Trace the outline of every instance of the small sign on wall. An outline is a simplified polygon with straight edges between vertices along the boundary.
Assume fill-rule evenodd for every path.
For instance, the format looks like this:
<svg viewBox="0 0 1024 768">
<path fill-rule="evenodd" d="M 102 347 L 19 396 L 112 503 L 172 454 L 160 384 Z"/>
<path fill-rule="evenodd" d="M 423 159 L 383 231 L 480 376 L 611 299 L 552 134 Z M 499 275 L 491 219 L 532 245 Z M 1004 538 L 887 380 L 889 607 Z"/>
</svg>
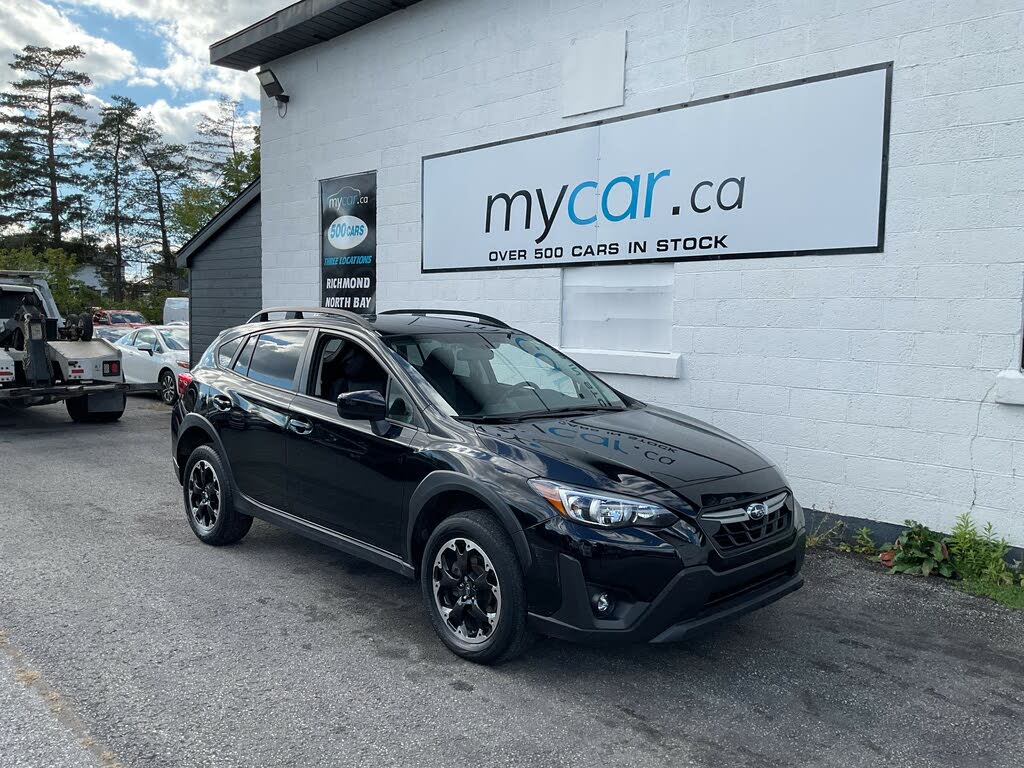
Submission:
<svg viewBox="0 0 1024 768">
<path fill-rule="evenodd" d="M 376 273 L 376 172 L 362 173 L 320 181 L 321 213 L 321 304 L 324 308 L 343 309 L 363 314 L 375 314 Z"/>
<path fill-rule="evenodd" d="M 879 252 L 883 246 L 892 63 L 824 75 L 428 157 L 422 161 L 422 270 L 428 272 L 640 262 L 724 259 L 817 254 Z"/>
</svg>

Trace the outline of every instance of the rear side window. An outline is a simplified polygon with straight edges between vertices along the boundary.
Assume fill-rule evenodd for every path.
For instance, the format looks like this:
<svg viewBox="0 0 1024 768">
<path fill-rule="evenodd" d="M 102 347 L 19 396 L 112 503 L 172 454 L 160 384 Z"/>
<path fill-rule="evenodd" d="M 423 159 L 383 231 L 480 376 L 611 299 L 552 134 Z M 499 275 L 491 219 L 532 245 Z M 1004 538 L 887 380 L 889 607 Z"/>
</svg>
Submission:
<svg viewBox="0 0 1024 768">
<path fill-rule="evenodd" d="M 243 376 L 247 376 L 249 364 L 255 344 L 256 336 L 250 336 L 246 338 L 243 348 L 232 368 L 235 372 Z"/>
<path fill-rule="evenodd" d="M 279 388 L 292 389 L 296 373 L 308 331 L 277 331 L 260 335 L 257 342 L 246 374 L 250 379 Z"/>
<path fill-rule="evenodd" d="M 228 368 L 243 339 L 244 338 L 240 337 L 221 345 L 218 351 L 218 364 L 224 368 Z"/>
</svg>

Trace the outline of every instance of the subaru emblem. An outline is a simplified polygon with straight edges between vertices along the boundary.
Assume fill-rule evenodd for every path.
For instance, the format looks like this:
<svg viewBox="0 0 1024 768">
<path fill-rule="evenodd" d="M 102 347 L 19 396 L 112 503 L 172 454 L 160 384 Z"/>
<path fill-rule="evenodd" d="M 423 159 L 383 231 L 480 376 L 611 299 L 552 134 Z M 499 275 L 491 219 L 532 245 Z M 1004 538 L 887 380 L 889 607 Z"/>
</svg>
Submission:
<svg viewBox="0 0 1024 768">
<path fill-rule="evenodd" d="M 748 505 L 745 510 L 748 518 L 752 521 L 759 521 L 765 518 L 768 514 L 768 507 L 763 503 L 758 502 Z"/>
</svg>

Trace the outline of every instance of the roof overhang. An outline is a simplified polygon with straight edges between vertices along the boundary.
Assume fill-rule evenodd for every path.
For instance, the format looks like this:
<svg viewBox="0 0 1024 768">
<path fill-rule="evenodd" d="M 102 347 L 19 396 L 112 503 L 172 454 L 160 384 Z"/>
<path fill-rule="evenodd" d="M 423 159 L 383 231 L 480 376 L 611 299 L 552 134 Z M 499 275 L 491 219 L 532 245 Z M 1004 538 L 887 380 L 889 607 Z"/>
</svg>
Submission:
<svg viewBox="0 0 1024 768">
<path fill-rule="evenodd" d="M 210 219 L 176 254 L 178 268 L 183 268 L 189 266 L 188 261 L 201 250 L 203 246 L 238 215 L 260 196 L 260 178 L 258 177 L 235 198 Z"/>
<path fill-rule="evenodd" d="M 420 0 L 300 0 L 268 17 L 210 46 L 210 60 L 213 65 L 246 71 L 287 55 L 332 39 L 415 3 Z"/>
</svg>

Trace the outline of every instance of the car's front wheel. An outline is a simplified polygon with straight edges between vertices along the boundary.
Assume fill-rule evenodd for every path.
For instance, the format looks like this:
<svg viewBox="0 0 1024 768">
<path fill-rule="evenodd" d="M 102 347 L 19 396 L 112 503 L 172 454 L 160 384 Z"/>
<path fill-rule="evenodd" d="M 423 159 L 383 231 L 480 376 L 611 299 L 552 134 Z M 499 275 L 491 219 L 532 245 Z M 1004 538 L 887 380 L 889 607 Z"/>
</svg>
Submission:
<svg viewBox="0 0 1024 768">
<path fill-rule="evenodd" d="M 473 511 L 456 514 L 442 521 L 429 537 L 421 565 L 421 588 L 432 625 L 443 642 L 456 654 L 468 660 L 485 664 L 501 663 L 520 654 L 528 642 L 529 634 L 526 625 L 526 599 L 523 575 L 514 547 L 502 526 L 486 511 Z"/>
<path fill-rule="evenodd" d="M 169 370 L 164 369 L 161 373 L 159 379 L 159 392 L 161 400 L 167 405 L 172 406 L 177 402 L 178 397 L 177 388 L 177 383 L 174 374 Z"/>
<path fill-rule="evenodd" d="M 216 546 L 236 543 L 246 535 L 252 524 L 253 518 L 237 511 L 234 504 L 233 492 L 222 461 L 216 451 L 210 445 L 200 445 L 194 449 L 186 464 L 183 489 L 186 513 L 190 526 L 197 537 L 205 543 Z"/>
</svg>

